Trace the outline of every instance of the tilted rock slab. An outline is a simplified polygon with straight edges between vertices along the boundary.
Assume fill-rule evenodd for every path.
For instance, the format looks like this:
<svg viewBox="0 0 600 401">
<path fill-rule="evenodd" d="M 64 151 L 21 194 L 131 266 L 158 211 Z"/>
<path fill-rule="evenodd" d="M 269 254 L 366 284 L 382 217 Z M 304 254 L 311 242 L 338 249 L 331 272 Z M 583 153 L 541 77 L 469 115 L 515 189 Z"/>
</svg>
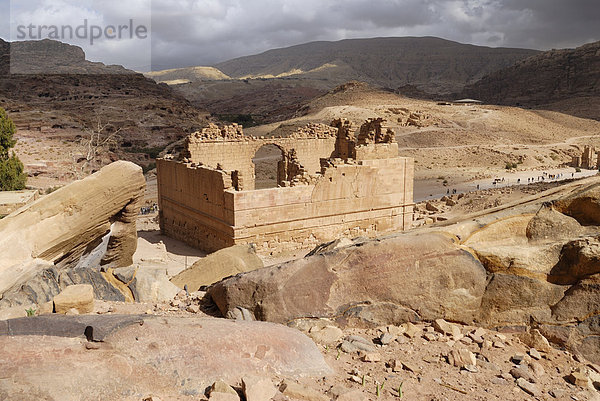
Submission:
<svg viewBox="0 0 600 401">
<path fill-rule="evenodd" d="M 145 317 L 138 324 L 134 321 L 137 317 L 109 317 L 104 328 L 101 316 L 97 316 L 94 321 L 73 317 L 73 323 L 94 328 L 93 332 L 106 331 L 107 335 L 102 337 L 103 343 L 88 342 L 84 337 L 66 338 L 62 331 L 55 337 L 47 335 L 0 336 L 0 349 L 2 353 L 0 360 L 0 399 L 27 400 L 51 399 L 65 401 L 86 399 L 93 400 L 142 400 L 150 395 L 165 400 L 199 400 L 204 393 L 205 389 L 217 380 L 234 383 L 249 375 L 289 377 L 321 377 L 333 373 L 315 344 L 301 332 L 281 325 L 261 322 L 237 322 L 229 320 L 167 317 Z M 66 320 L 69 316 L 61 316 L 60 323 L 71 327 Z"/>
<path fill-rule="evenodd" d="M 474 321 L 477 317 L 486 285 L 486 273 L 481 263 L 468 252 L 460 248 L 453 237 L 439 233 L 421 234 L 403 234 L 376 241 L 371 241 L 294 261 L 277 266 L 235 276 L 215 284 L 208 291 L 224 316 L 237 307 L 247 308 L 260 320 L 283 323 L 295 319 L 309 317 L 319 317 L 357 319 L 362 323 L 372 325 L 398 323 L 411 320 L 443 318 L 449 320 L 468 323 Z"/>
<path fill-rule="evenodd" d="M 107 251 L 101 264 L 109 264 L 115 268 L 132 264 L 132 258 L 137 246 L 137 236 L 135 222 L 138 212 L 138 202 L 144 194 L 145 180 L 141 168 L 133 163 L 119 161 L 103 168 L 98 172 L 82 180 L 73 183 L 41 198 L 32 204 L 19 210 L 0 221 L 0 295 L 12 288 L 20 285 L 36 275 L 41 269 L 50 267 L 54 264 L 77 262 L 82 255 L 99 245 L 103 237 L 111 233 Z"/>
</svg>

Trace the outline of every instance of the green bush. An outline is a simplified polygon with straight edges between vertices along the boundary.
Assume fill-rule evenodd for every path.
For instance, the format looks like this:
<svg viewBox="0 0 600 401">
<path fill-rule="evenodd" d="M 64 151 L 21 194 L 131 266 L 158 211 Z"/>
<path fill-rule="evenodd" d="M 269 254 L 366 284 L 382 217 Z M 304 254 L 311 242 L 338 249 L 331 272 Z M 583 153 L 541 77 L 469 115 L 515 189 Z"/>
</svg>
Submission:
<svg viewBox="0 0 600 401">
<path fill-rule="evenodd" d="M 14 153 L 10 154 L 10 149 L 15 146 L 16 142 L 13 138 L 16 129 L 14 123 L 7 115 L 4 109 L 0 108 L 0 191 L 7 191 L 20 190 L 25 188 L 26 180 L 26 175 L 24 172 L 24 167 L 22 163 Z"/>
<path fill-rule="evenodd" d="M 21 190 L 25 188 L 27 176 L 24 172 L 24 167 L 21 161 L 13 154 L 11 157 L 5 160 L 0 160 L 0 191 L 10 191 Z"/>
</svg>

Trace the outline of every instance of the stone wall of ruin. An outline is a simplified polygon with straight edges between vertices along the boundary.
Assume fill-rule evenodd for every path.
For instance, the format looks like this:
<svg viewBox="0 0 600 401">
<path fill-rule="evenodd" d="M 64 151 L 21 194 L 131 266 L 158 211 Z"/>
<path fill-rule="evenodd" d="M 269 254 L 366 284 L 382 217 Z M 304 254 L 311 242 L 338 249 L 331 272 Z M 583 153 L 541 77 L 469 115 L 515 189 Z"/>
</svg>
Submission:
<svg viewBox="0 0 600 401">
<path fill-rule="evenodd" d="M 335 154 L 337 129 L 333 127 L 320 124 L 310 124 L 305 127 L 299 129 L 289 137 L 259 138 L 243 135 L 241 127 L 236 125 L 219 128 L 213 125 L 189 137 L 186 146 L 187 150 L 185 156 L 191 162 L 215 168 L 219 167 L 224 170 L 238 171 L 244 185 L 239 189 L 250 190 L 255 189 L 255 167 L 252 161 L 256 153 L 264 145 L 274 145 L 280 148 L 285 159 L 294 148 L 297 160 L 309 174 L 314 174 L 320 171 L 320 158 L 329 158 Z"/>
<path fill-rule="evenodd" d="M 411 226 L 413 215 L 413 187 L 414 163 L 412 158 L 395 158 L 346 163 L 340 161 L 327 167 L 314 185 L 300 185 L 291 187 L 246 191 L 236 191 L 231 180 L 231 172 L 222 171 L 172 160 L 158 160 L 158 169 L 161 228 L 165 234 L 203 250 L 210 252 L 236 244 L 255 243 L 259 251 L 265 253 L 315 245 L 343 236 L 352 238 L 360 236 L 373 237 L 387 232 L 404 230 Z"/>
<path fill-rule="evenodd" d="M 235 214 L 235 243 L 255 243 L 258 250 L 265 253 L 307 246 L 312 246 L 340 237 L 356 238 L 360 236 L 373 237 L 388 232 L 405 230 L 411 227 L 413 216 L 413 187 L 414 165 L 413 158 L 397 158 L 372 160 L 329 167 L 314 185 L 240 192 L 233 193 Z"/>
<path fill-rule="evenodd" d="M 192 167 L 192 165 L 171 160 L 157 159 L 160 218 L 161 231 L 168 236 L 185 242 L 194 247 L 208 251 L 213 251 L 234 245 L 234 225 L 233 198 L 230 192 L 225 191 L 232 189 L 233 185 L 231 175 L 226 172 L 204 167 Z"/>
</svg>

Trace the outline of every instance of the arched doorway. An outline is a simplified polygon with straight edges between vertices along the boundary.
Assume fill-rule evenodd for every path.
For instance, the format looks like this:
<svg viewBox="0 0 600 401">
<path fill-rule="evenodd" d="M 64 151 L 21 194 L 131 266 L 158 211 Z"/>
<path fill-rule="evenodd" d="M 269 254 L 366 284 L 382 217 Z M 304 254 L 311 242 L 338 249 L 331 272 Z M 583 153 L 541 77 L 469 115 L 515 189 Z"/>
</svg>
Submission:
<svg viewBox="0 0 600 401">
<path fill-rule="evenodd" d="M 259 148 L 252 160 L 255 167 L 255 189 L 277 188 L 281 181 L 285 179 L 284 154 L 283 150 L 274 144 L 267 144 Z"/>
</svg>

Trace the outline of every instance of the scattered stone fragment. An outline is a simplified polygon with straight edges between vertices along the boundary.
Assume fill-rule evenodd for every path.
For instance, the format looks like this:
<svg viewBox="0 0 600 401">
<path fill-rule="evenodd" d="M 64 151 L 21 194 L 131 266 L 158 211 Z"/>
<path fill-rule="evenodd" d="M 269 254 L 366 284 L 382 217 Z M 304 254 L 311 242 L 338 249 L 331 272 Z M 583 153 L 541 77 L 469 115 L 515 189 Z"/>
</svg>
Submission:
<svg viewBox="0 0 600 401">
<path fill-rule="evenodd" d="M 533 373 L 537 378 L 539 378 L 545 375 L 545 370 L 541 364 L 542 363 L 540 363 L 536 361 L 531 361 L 533 362 L 529 363 L 529 366 Z"/>
<path fill-rule="evenodd" d="M 590 387 L 592 384 L 586 369 L 581 367 L 571 373 L 567 378 L 569 382 L 577 386 L 584 387 Z"/>
<path fill-rule="evenodd" d="M 270 379 L 251 376 L 242 378 L 242 390 L 244 394 L 246 401 L 270 401 L 277 393 L 277 388 L 273 384 Z"/>
<path fill-rule="evenodd" d="M 417 326 L 409 322 L 405 323 L 401 326 L 404 330 L 404 335 L 410 338 L 412 338 L 416 337 L 421 333 L 421 329 Z"/>
<path fill-rule="evenodd" d="M 518 378 L 516 381 L 518 387 L 519 387 L 524 391 L 530 395 L 533 396 L 538 396 L 540 392 L 538 388 L 534 385 L 536 384 L 531 383 L 523 378 Z"/>
<path fill-rule="evenodd" d="M 396 336 L 389 333 L 383 333 L 379 338 L 379 342 L 383 345 L 388 345 L 391 343 L 396 340 Z"/>
<path fill-rule="evenodd" d="M 531 348 L 529 352 L 529 354 L 533 359 L 537 360 L 541 360 L 542 358 L 541 354 L 534 348 Z"/>
<path fill-rule="evenodd" d="M 510 375 L 514 377 L 516 379 L 522 378 L 530 382 L 534 382 L 536 381 L 532 374 L 528 371 L 527 367 L 522 367 L 520 366 L 516 368 L 512 368 L 510 371 Z"/>
<path fill-rule="evenodd" d="M 478 373 L 479 370 L 478 370 L 476 366 L 472 365 L 466 365 L 462 368 L 465 370 L 471 373 Z"/>
<path fill-rule="evenodd" d="M 316 342 L 318 343 L 331 345 L 337 343 L 343 335 L 343 331 L 337 327 L 333 326 L 328 326 L 321 328 L 318 326 L 313 326 L 309 331 L 308 335 Z"/>
<path fill-rule="evenodd" d="M 436 331 L 445 335 L 453 337 L 455 341 L 459 340 L 462 335 L 460 328 L 456 325 L 449 323 L 443 319 L 436 319 L 433 324 L 433 327 Z"/>
<path fill-rule="evenodd" d="M 517 365 L 520 365 L 523 361 L 525 357 L 525 355 L 523 354 L 516 354 L 511 358 L 511 362 L 512 362 Z"/>
<path fill-rule="evenodd" d="M 225 382 L 221 380 L 214 382 L 209 391 L 210 395 L 214 394 L 212 393 L 227 393 L 232 394 L 237 396 L 238 395 L 236 391 L 228 384 Z"/>
<path fill-rule="evenodd" d="M 41 304 L 38 309 L 37 312 L 38 315 L 45 315 L 52 314 L 54 311 L 54 305 L 53 301 L 48 301 L 48 302 Z"/>
<path fill-rule="evenodd" d="M 240 399 L 238 395 L 234 395 L 229 393 L 224 393 L 214 392 L 210 394 L 209 400 L 212 401 L 240 401 Z"/>
<path fill-rule="evenodd" d="M 304 386 L 288 379 L 285 379 L 280 386 L 279 391 L 284 395 L 290 398 L 305 401 L 331 401 L 328 397 L 320 393 L 313 389 Z M 246 401 L 255 401 L 249 399 Z"/>
<path fill-rule="evenodd" d="M 495 348 L 502 349 L 506 347 L 506 345 L 501 341 L 494 341 L 493 343 L 493 347 Z"/>
<path fill-rule="evenodd" d="M 549 392 L 549 393 L 553 398 L 558 399 L 563 399 L 565 395 L 565 390 L 561 389 L 554 389 L 550 391 Z"/>
<path fill-rule="evenodd" d="M 424 333 L 423 338 L 430 342 L 432 341 L 436 341 L 438 338 L 435 333 L 426 332 L 428 333 Z"/>
<path fill-rule="evenodd" d="M 362 358 L 363 361 L 366 362 L 380 362 L 381 360 L 381 356 L 379 353 L 373 352 L 368 352 L 370 353 L 365 353 Z"/>
<path fill-rule="evenodd" d="M 449 353 L 448 359 L 450 364 L 461 369 L 468 365 L 475 366 L 477 365 L 477 361 L 475 355 L 466 348 L 462 348 L 457 350 L 451 350 L 450 355 Z"/>
<path fill-rule="evenodd" d="M 547 339 L 536 329 L 532 329 L 528 332 L 519 334 L 517 336 L 523 343 L 532 348 L 534 348 L 539 351 L 546 352 L 550 352 L 552 348 L 549 343 Z"/>
<path fill-rule="evenodd" d="M 93 286 L 86 284 L 79 285 L 74 285 L 66 287 L 62 292 L 54 297 L 54 305 L 57 314 L 65 314 L 72 309 L 76 309 L 80 315 L 93 312 L 94 306 L 94 297 Z"/>
</svg>

